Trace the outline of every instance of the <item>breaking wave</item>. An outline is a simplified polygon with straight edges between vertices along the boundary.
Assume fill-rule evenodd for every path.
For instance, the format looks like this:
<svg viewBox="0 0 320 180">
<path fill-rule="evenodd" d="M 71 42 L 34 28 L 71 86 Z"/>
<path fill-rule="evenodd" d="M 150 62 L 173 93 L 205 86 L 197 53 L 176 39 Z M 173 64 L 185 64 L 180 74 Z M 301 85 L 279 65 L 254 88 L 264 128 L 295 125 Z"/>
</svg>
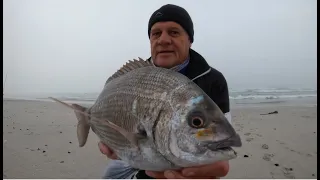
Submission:
<svg viewBox="0 0 320 180">
<path fill-rule="evenodd" d="M 298 89 L 278 88 L 272 88 L 268 89 L 256 89 L 236 90 L 230 89 L 229 92 L 229 98 L 232 99 L 238 100 L 243 99 L 264 99 L 268 100 L 279 99 L 289 99 L 298 98 L 313 97 L 317 97 L 317 90 L 309 89 Z"/>
</svg>

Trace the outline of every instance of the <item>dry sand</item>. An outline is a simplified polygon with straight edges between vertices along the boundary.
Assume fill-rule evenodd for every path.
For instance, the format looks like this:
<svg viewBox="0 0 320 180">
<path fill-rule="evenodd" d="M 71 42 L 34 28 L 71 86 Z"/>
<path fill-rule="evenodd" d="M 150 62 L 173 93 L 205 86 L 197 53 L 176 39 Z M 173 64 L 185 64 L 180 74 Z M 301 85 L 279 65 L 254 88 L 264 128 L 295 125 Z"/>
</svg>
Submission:
<svg viewBox="0 0 320 180">
<path fill-rule="evenodd" d="M 99 152 L 97 144 L 98 140 L 96 136 L 91 132 L 87 143 L 84 148 L 79 148 L 77 143 L 76 132 L 76 119 L 72 111 L 56 103 L 46 102 L 15 100 L 4 100 L 3 119 L 3 154 L 4 159 L 3 166 L 4 178 L 101 178 L 108 160 Z M 243 147 L 237 149 L 239 157 L 237 159 L 230 161 L 230 172 L 226 178 L 317 178 L 317 115 L 316 106 L 305 107 L 301 106 L 281 107 L 268 107 L 246 107 L 233 109 L 232 114 L 234 127 L 241 136 L 243 141 Z M 261 113 L 267 113 L 276 110 L 280 113 L 262 116 Z"/>
</svg>

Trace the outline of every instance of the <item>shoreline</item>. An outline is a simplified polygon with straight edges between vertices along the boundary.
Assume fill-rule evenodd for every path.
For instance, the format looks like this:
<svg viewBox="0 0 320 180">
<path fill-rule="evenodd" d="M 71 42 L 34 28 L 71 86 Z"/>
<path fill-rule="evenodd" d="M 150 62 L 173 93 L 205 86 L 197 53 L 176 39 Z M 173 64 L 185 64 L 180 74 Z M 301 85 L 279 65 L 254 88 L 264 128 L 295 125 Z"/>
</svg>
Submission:
<svg viewBox="0 0 320 180">
<path fill-rule="evenodd" d="M 279 106 L 317 106 L 317 96 L 311 96 L 313 97 L 293 98 L 271 99 L 230 99 L 230 106 L 235 108 L 242 107 L 258 107 L 271 105 L 274 106 L 274 105 Z M 48 98 L 35 98 L 13 97 L 5 97 L 4 95 L 3 100 L 6 101 L 26 101 L 47 102 L 55 102 Z M 58 99 L 68 103 L 77 103 L 81 104 L 90 105 L 94 104 L 95 100 L 77 99 L 72 99 L 58 98 Z"/>
</svg>

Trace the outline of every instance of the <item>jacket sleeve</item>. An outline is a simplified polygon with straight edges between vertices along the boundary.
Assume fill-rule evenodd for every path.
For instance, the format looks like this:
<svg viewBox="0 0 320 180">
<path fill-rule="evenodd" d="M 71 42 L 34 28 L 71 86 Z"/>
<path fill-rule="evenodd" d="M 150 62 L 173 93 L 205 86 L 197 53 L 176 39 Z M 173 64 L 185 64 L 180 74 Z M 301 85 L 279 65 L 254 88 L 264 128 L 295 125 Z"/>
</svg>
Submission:
<svg viewBox="0 0 320 180">
<path fill-rule="evenodd" d="M 229 96 L 229 92 L 227 82 L 225 78 L 221 72 L 217 71 L 213 76 L 214 81 L 212 81 L 211 90 L 212 95 L 214 95 L 214 101 L 222 111 L 225 115 L 230 123 L 231 123 L 230 105 Z"/>
</svg>

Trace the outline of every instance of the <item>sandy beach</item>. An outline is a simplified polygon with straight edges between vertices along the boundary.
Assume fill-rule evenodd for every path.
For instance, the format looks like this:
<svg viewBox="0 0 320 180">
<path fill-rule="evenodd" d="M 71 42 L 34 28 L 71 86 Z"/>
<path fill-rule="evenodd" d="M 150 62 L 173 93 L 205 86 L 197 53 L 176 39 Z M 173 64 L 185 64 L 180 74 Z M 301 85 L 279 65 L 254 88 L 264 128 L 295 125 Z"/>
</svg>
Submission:
<svg viewBox="0 0 320 180">
<path fill-rule="evenodd" d="M 95 134 L 91 132 L 87 143 L 84 148 L 79 148 L 76 135 L 76 125 L 77 121 L 72 111 L 56 103 L 48 102 L 16 100 L 5 100 L 3 103 L 3 154 L 4 159 L 3 166 L 4 178 L 101 178 L 108 161 L 105 156 L 100 153 L 97 144 L 98 140 Z M 226 178 L 317 178 L 317 106 L 304 106 L 300 105 L 292 106 L 280 106 L 277 104 L 270 106 L 249 107 L 245 106 L 232 109 L 233 124 L 236 130 L 242 136 L 243 147 L 236 149 L 238 153 L 238 158 L 230 161 L 230 172 Z M 264 115 L 259 114 L 266 113 L 278 110 L 278 114 Z"/>
</svg>

